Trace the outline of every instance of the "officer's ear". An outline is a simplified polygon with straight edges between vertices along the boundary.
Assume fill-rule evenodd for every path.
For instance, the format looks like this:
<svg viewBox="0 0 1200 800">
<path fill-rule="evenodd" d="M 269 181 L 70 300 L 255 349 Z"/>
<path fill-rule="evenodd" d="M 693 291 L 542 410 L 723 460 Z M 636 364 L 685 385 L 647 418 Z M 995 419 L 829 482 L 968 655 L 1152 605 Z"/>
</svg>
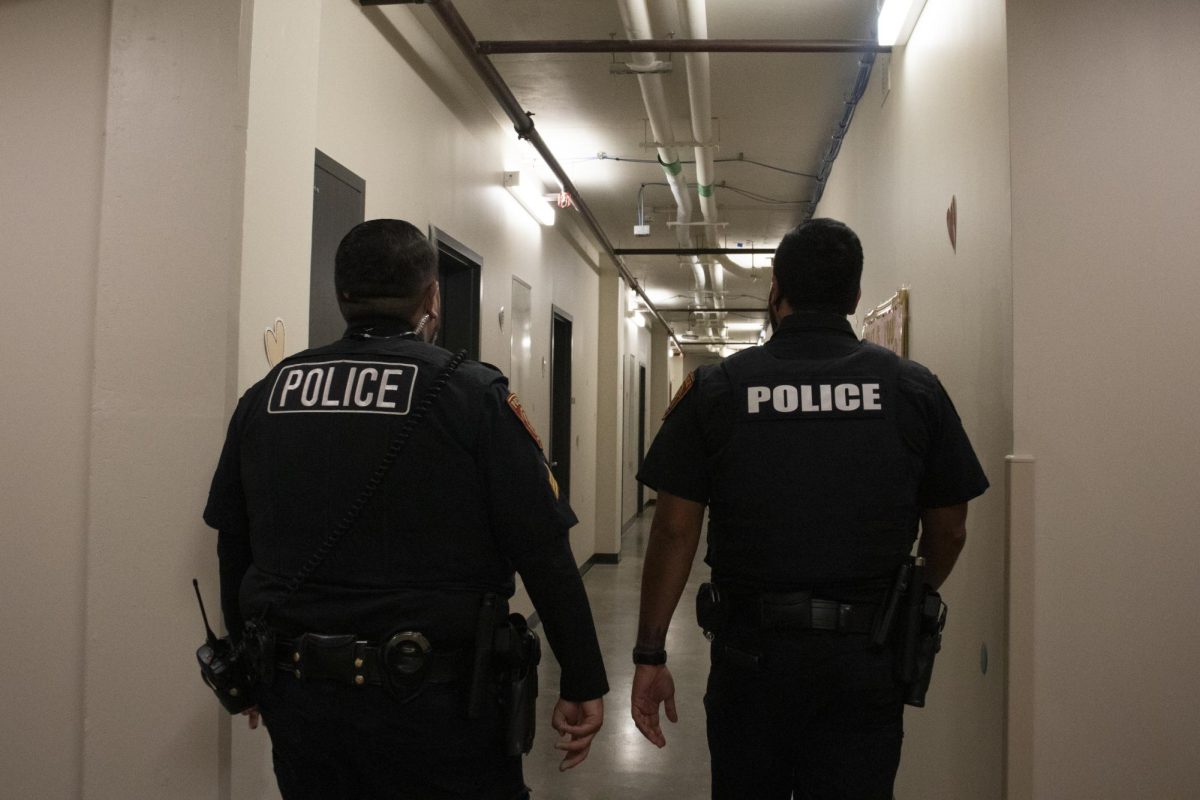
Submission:
<svg viewBox="0 0 1200 800">
<path fill-rule="evenodd" d="M 434 279 L 427 289 L 422 301 L 422 307 L 435 319 L 440 316 L 441 305 L 440 296 L 440 284 L 438 280 Z"/>
</svg>

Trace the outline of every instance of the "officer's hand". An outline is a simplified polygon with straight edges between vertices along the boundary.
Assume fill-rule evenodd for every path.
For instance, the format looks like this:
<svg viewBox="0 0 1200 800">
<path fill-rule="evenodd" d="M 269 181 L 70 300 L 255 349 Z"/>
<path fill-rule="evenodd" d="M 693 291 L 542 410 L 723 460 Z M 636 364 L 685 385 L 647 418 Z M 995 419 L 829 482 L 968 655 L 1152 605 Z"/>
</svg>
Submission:
<svg viewBox="0 0 1200 800">
<path fill-rule="evenodd" d="M 674 724 L 678 721 L 674 699 L 675 689 L 672 675 L 666 665 L 636 665 L 631 696 L 631 713 L 638 730 L 651 742 L 660 748 L 665 747 L 667 741 L 660 728 L 659 709 L 660 702 L 665 704 L 667 718 Z"/>
<path fill-rule="evenodd" d="M 553 709 L 551 725 L 562 736 L 554 746 L 566 753 L 559 767 L 561 772 L 575 767 L 587 758 L 593 738 L 602 726 L 604 713 L 602 697 L 581 702 L 568 701 L 560 698 Z"/>
<path fill-rule="evenodd" d="M 248 725 L 249 729 L 253 730 L 258 728 L 261 716 L 257 706 L 252 707 L 242 711 L 240 715 L 248 717 Z"/>
</svg>

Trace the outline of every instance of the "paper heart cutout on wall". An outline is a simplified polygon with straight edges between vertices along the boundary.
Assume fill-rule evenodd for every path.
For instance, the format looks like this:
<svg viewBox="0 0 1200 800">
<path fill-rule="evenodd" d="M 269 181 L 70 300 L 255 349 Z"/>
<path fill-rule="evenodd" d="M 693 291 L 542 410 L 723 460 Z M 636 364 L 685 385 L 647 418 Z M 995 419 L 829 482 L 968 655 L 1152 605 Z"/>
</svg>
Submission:
<svg viewBox="0 0 1200 800">
<path fill-rule="evenodd" d="M 952 249 L 956 252 L 957 229 L 957 211 L 956 196 L 952 195 L 952 199 L 949 207 L 946 213 L 946 218 L 947 228 Z"/>
<path fill-rule="evenodd" d="M 281 318 L 276 318 L 272 327 L 264 330 L 264 345 L 266 357 L 270 366 L 275 366 L 285 355 L 286 334 L 285 325 Z"/>
</svg>

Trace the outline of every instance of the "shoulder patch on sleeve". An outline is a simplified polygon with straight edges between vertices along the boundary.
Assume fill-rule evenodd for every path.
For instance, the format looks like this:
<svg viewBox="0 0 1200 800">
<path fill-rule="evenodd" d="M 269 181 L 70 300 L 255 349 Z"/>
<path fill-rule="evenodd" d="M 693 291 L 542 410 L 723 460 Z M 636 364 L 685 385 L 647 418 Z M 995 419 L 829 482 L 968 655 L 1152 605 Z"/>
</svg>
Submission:
<svg viewBox="0 0 1200 800">
<path fill-rule="evenodd" d="M 694 371 L 686 376 L 682 384 L 671 401 L 662 418 L 664 420 L 670 415 L 682 399 L 694 385 L 695 381 L 695 374 Z"/>
<path fill-rule="evenodd" d="M 541 440 L 532 424 L 529 420 L 515 393 L 509 392 L 507 399 L 507 404 L 526 430 L 540 450 L 544 450 Z"/>
</svg>

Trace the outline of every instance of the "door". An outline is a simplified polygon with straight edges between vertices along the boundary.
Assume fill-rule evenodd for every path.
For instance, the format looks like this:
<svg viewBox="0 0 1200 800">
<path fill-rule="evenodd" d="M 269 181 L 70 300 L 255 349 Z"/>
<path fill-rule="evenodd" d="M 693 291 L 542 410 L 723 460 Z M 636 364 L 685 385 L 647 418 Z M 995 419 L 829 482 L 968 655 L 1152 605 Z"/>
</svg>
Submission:
<svg viewBox="0 0 1200 800">
<path fill-rule="evenodd" d="M 452 352 L 466 350 L 469 359 L 480 360 L 480 303 L 481 257 L 465 246 L 435 227 L 431 227 L 430 240 L 437 252 L 442 313 L 435 343 Z"/>
<path fill-rule="evenodd" d="M 563 499 L 569 502 L 570 492 L 571 450 L 572 446 L 571 417 L 574 400 L 572 396 L 572 318 L 559 308 L 552 306 L 551 357 L 551 379 L 550 384 L 551 422 L 549 448 L 550 462 Z"/>
<path fill-rule="evenodd" d="M 527 411 L 537 412 L 537 397 L 533 391 L 532 376 L 532 287 L 516 276 L 512 276 L 509 317 L 510 333 L 510 363 L 508 374 L 510 389 L 521 397 Z"/>
<path fill-rule="evenodd" d="M 646 389 L 646 367 L 639 364 L 638 371 L 637 446 L 637 469 L 640 474 L 644 462 L 645 450 L 645 429 Z M 639 481 L 637 485 L 637 512 L 640 516 L 645 506 L 645 486 Z"/>
<path fill-rule="evenodd" d="M 312 240 L 310 271 L 309 346 L 319 346 L 341 338 L 346 326 L 337 303 L 334 285 L 334 269 L 337 247 L 347 232 L 365 219 L 365 181 L 317 149 L 315 157 Z"/>
</svg>

